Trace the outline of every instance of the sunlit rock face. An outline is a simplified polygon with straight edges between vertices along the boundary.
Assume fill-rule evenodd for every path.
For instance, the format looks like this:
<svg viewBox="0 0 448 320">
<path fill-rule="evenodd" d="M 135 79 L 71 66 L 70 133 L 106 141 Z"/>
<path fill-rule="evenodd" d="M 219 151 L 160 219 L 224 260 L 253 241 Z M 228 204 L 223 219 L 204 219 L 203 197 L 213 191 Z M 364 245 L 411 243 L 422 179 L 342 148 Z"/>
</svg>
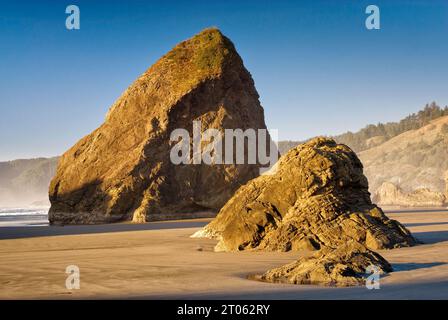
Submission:
<svg viewBox="0 0 448 320">
<path fill-rule="evenodd" d="M 372 249 L 392 248 L 412 245 L 416 242 L 408 230 L 398 222 L 388 218 L 381 209 L 371 202 L 367 179 L 364 175 L 362 164 L 354 152 L 348 147 L 327 138 L 316 138 L 292 149 L 278 160 L 276 165 L 266 174 L 252 180 L 238 190 L 220 211 L 216 218 L 194 236 L 219 239 L 215 251 L 232 251 L 252 249 L 283 251 L 307 249 L 318 250 L 326 247 L 335 248 L 349 241 L 354 241 Z"/>
<path fill-rule="evenodd" d="M 231 41 L 215 29 L 207 29 L 190 39 L 179 44 L 159 60 L 134 82 L 111 107 L 103 124 L 76 144 L 61 157 L 56 174 L 51 183 L 49 193 L 51 204 L 49 218 L 51 223 L 71 224 L 100 223 L 127 220 L 138 222 L 171 218 L 186 218 L 200 216 L 205 212 L 217 212 L 241 185 L 259 174 L 260 164 L 186 164 L 174 165 L 170 159 L 170 152 L 174 144 L 169 135 L 176 129 L 186 129 L 192 137 L 193 121 L 201 121 L 203 131 L 213 128 L 221 132 L 225 129 L 266 129 L 263 110 L 253 81 Z"/>
</svg>

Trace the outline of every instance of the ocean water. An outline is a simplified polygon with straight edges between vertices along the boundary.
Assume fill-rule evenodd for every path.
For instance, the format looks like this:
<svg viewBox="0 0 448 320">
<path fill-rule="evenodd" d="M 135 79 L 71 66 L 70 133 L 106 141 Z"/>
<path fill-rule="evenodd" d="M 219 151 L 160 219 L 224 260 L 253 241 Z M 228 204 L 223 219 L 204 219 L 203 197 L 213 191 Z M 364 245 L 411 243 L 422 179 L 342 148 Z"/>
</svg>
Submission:
<svg viewBox="0 0 448 320">
<path fill-rule="evenodd" d="M 37 226 L 48 225 L 48 213 L 49 207 L 0 207 L 0 227 L 5 226 Z"/>
</svg>

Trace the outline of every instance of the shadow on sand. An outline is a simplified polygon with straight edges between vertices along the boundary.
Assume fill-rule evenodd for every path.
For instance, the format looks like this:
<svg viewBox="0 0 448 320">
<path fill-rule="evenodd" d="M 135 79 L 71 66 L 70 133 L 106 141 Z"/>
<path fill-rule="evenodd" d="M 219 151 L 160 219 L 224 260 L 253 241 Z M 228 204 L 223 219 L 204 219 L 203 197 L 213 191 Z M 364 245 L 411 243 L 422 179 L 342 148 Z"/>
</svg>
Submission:
<svg viewBox="0 0 448 320">
<path fill-rule="evenodd" d="M 432 244 L 440 242 L 448 241 L 448 231 L 430 231 L 426 232 L 414 232 L 412 233 L 414 237 L 423 242 L 423 244 Z"/>
<path fill-rule="evenodd" d="M 448 281 L 438 281 L 436 282 L 424 282 L 418 283 L 414 282 L 406 283 L 381 285 L 380 290 L 370 290 L 363 286 L 357 287 L 340 288 L 330 287 L 323 287 L 311 285 L 283 285 L 263 283 L 258 283 L 261 287 L 256 290 L 243 290 L 238 292 L 216 293 L 211 292 L 192 294 L 180 294 L 152 295 L 136 297 L 129 297 L 132 299 L 151 298 L 149 299 L 184 299 L 188 300 L 205 299 L 210 299 L 237 300 L 241 299 L 254 300 L 299 300 L 321 299 L 325 300 L 352 299 L 422 299 L 448 299 Z"/>
<path fill-rule="evenodd" d="M 0 240 L 36 237 L 44 237 L 66 235 L 76 235 L 85 234 L 104 233 L 136 231 L 172 229 L 189 228 L 199 228 L 205 226 L 209 221 L 192 221 L 151 222 L 142 224 L 119 223 L 96 225 L 79 225 L 57 226 L 40 226 L 0 227 Z"/>
<path fill-rule="evenodd" d="M 394 272 L 404 271 L 408 271 L 420 269 L 429 268 L 447 264 L 448 263 L 442 262 L 435 262 L 431 263 L 396 263 L 392 264 L 392 265 Z"/>
<path fill-rule="evenodd" d="M 433 208 L 417 209 L 409 208 L 393 210 L 393 209 L 384 210 L 385 213 L 393 214 L 398 213 L 426 213 L 443 212 L 447 212 L 448 214 L 448 210 L 447 208 L 443 208 L 437 207 L 439 208 Z"/>
<path fill-rule="evenodd" d="M 448 225 L 448 221 L 446 222 L 437 222 L 419 223 L 409 223 L 403 224 L 407 227 L 413 227 L 426 226 L 443 225 Z"/>
</svg>

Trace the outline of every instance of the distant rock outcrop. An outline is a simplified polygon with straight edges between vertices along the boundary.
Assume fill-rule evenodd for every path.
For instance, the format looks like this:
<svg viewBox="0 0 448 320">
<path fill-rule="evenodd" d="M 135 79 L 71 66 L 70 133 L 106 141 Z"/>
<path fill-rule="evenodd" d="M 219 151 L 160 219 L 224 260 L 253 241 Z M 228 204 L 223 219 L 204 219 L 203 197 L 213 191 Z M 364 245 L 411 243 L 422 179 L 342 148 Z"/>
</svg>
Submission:
<svg viewBox="0 0 448 320">
<path fill-rule="evenodd" d="M 394 184 L 390 182 L 386 182 L 381 185 L 381 187 L 375 192 L 374 199 L 378 204 L 382 205 L 410 207 L 438 207 L 442 206 L 447 202 L 447 198 L 443 193 L 439 192 L 432 191 L 427 188 L 419 188 L 407 194 Z"/>
<path fill-rule="evenodd" d="M 414 245 L 415 241 L 407 229 L 398 222 L 387 218 L 379 207 L 371 203 L 368 185 L 361 163 L 354 152 L 345 145 L 337 144 L 334 140 L 325 138 L 316 138 L 306 143 L 301 144 L 284 155 L 268 173 L 252 180 L 237 191 L 221 210 L 216 218 L 208 225 L 193 236 L 200 237 L 211 237 L 219 240 L 215 250 L 220 251 L 230 251 L 250 249 L 277 250 L 282 251 L 308 249 L 336 248 L 350 241 L 354 241 L 364 245 L 371 249 L 380 249 Z"/>
<path fill-rule="evenodd" d="M 369 275 L 367 271 L 383 274 L 393 271 L 391 265 L 380 255 L 368 249 L 364 246 L 354 241 L 351 241 L 336 248 L 325 248 L 316 253 L 311 257 L 302 258 L 292 263 L 268 271 L 262 275 L 251 277 L 255 279 L 269 282 L 299 284 L 311 284 L 342 287 L 351 286 L 362 285 L 366 284 L 366 277 Z"/>
<path fill-rule="evenodd" d="M 407 192 L 412 192 L 423 187 L 435 192 L 444 193 L 446 184 L 444 178 L 444 174 L 448 169 L 448 116 L 443 116 L 416 130 L 409 130 L 367 150 L 362 151 L 358 155 L 364 166 L 364 171 L 369 180 L 370 190 L 372 194 L 378 193 L 383 183 L 388 182 L 398 185 Z M 401 206 L 401 202 L 392 204 Z M 407 205 L 411 206 L 414 204 L 410 203 Z"/>
<path fill-rule="evenodd" d="M 141 221 L 191 217 L 199 212 L 219 210 L 240 186 L 259 174 L 260 164 L 217 165 L 173 165 L 170 160 L 170 150 L 175 143 L 170 142 L 170 135 L 174 129 L 186 129 L 192 137 L 193 120 L 202 121 L 202 132 L 210 128 L 219 129 L 265 129 L 264 113 L 259 101 L 259 97 L 250 74 L 246 69 L 232 42 L 216 29 L 207 29 L 190 39 L 179 44 L 151 67 L 130 86 L 111 108 L 104 123 L 97 129 L 82 139 L 62 156 L 55 176 L 50 187 L 51 208 L 49 214 L 50 223 L 100 223 L 127 220 Z"/>
</svg>

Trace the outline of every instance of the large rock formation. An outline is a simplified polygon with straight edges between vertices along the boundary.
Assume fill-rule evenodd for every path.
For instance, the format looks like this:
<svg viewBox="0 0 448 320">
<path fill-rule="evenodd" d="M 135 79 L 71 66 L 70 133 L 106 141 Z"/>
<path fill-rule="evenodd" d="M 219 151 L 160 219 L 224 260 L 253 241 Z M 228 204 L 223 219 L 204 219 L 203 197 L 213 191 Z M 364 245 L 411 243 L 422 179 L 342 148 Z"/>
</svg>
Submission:
<svg viewBox="0 0 448 320">
<path fill-rule="evenodd" d="M 49 190 L 51 205 L 49 217 L 51 223 L 98 223 L 132 219 L 138 221 L 191 217 L 191 213 L 207 210 L 218 210 L 231 196 L 237 188 L 258 175 L 260 165 L 217 165 L 195 164 L 173 165 L 170 160 L 170 151 L 175 143 L 170 141 L 170 134 L 177 128 L 187 129 L 192 137 L 193 120 L 202 121 L 202 132 L 210 128 L 223 129 L 266 129 L 263 112 L 253 81 L 231 41 L 215 29 L 207 29 L 194 37 L 179 44 L 151 67 L 130 86 L 110 109 L 105 121 L 100 127 L 82 139 L 61 157 L 56 174 Z"/>
<path fill-rule="evenodd" d="M 354 152 L 345 145 L 337 144 L 334 140 L 325 138 L 317 138 L 300 145 L 286 153 L 269 172 L 251 181 L 239 189 L 220 211 L 218 215 L 211 223 L 193 236 L 199 237 L 204 236 L 219 239 L 215 251 L 230 251 L 250 249 L 278 250 L 283 251 L 305 249 L 335 248 L 349 241 L 355 241 L 364 245 L 371 249 L 379 249 L 413 245 L 415 241 L 407 229 L 396 221 L 388 219 L 379 207 L 371 203 L 368 185 L 361 163 Z"/>
<path fill-rule="evenodd" d="M 312 256 L 301 258 L 294 262 L 268 271 L 262 275 L 252 277 L 252 278 L 263 281 L 279 283 L 304 284 L 312 284 L 343 287 L 348 286 L 353 286 L 366 284 L 366 279 L 370 273 L 376 273 L 380 275 L 386 273 L 393 271 L 392 266 L 380 255 L 368 249 L 364 246 L 354 241 L 351 241 L 336 248 L 331 248 L 327 247 L 319 251 Z"/>
<path fill-rule="evenodd" d="M 419 188 L 411 192 L 407 193 L 402 190 L 394 184 L 390 182 L 384 182 L 381 186 L 376 192 L 374 196 L 374 200 L 381 205 L 387 206 L 420 207 L 439 207 L 444 205 L 447 201 L 446 197 L 443 193 L 439 192 L 433 191 L 427 188 Z"/>
</svg>

